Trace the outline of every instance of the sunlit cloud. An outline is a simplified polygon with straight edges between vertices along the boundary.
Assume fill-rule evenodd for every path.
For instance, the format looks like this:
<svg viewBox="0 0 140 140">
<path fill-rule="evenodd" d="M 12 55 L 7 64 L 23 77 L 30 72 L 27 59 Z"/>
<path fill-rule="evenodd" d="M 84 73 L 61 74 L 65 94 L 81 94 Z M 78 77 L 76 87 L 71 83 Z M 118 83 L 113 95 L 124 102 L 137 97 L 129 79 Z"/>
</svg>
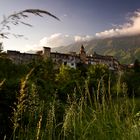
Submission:
<svg viewBox="0 0 140 140">
<path fill-rule="evenodd" d="M 69 15 L 65 14 L 64 13 L 63 17 L 67 17 Z"/>
<path fill-rule="evenodd" d="M 140 34 L 140 10 L 138 10 L 134 12 L 133 16 L 129 17 L 129 18 L 128 22 L 124 23 L 126 24 L 120 25 L 117 27 L 112 29 L 106 30 L 102 32 L 96 33 L 96 37 L 106 38 L 107 37 L 124 36 Z"/>
<path fill-rule="evenodd" d="M 42 49 L 42 47 L 37 44 L 29 44 L 25 45 L 24 51 L 26 52 L 27 51 L 33 50 L 38 51 Z"/>
<path fill-rule="evenodd" d="M 25 45 L 24 50 L 26 52 L 36 52 L 34 51 L 42 50 L 42 46 L 43 48 L 44 46 L 52 48 L 57 47 L 70 45 L 70 44 L 78 42 L 88 41 L 94 38 L 92 37 L 94 36 L 87 35 L 83 36 L 77 35 L 67 35 L 67 34 L 65 35 L 61 33 L 57 33 L 53 34 L 47 37 L 43 37 L 38 43 L 34 44 L 29 44 Z"/>
<path fill-rule="evenodd" d="M 75 36 L 69 35 L 64 35 L 60 33 L 56 33 L 54 34 L 49 37 L 45 37 L 40 40 L 40 45 L 43 46 L 57 47 L 61 46 L 65 46 L 76 42 L 87 41 L 91 40 L 93 37 L 94 36 L 85 35 L 87 36 L 73 35 Z"/>
<path fill-rule="evenodd" d="M 85 36 L 75 36 L 74 39 L 75 37 L 75 42 L 88 41 L 89 41 L 95 37 L 87 35 Z"/>
<path fill-rule="evenodd" d="M 64 35 L 60 33 L 56 33 L 52 35 L 51 36 L 42 38 L 40 41 L 40 46 L 44 46 L 55 47 L 67 45 L 73 42 L 73 37 L 68 35 Z"/>
</svg>

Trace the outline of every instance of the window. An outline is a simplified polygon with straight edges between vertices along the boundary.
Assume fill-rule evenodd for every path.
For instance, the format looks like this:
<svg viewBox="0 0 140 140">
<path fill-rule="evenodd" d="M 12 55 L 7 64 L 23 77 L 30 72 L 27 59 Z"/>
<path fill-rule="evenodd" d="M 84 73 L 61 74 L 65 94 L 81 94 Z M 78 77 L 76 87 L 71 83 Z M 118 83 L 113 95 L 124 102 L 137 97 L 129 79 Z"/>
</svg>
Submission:
<svg viewBox="0 0 140 140">
<path fill-rule="evenodd" d="M 67 65 L 67 62 L 64 62 L 64 65 Z"/>
</svg>

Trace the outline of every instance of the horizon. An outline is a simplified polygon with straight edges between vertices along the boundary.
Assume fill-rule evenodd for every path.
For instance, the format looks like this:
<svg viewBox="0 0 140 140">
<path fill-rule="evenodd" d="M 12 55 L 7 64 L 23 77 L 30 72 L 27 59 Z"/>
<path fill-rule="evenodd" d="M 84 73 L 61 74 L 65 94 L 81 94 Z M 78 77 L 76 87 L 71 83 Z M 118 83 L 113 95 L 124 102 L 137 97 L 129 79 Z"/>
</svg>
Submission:
<svg viewBox="0 0 140 140">
<path fill-rule="evenodd" d="M 62 21 L 58 21 L 48 16 L 44 16 L 43 18 L 32 16 L 30 16 L 28 20 L 24 20 L 33 25 L 33 28 L 26 27 L 22 25 L 18 26 L 12 26 L 11 32 L 25 35 L 25 38 L 20 38 L 18 39 L 11 36 L 7 39 L 0 40 L 4 43 L 4 50 L 15 50 L 25 52 L 32 50 L 40 50 L 41 46 L 51 47 L 52 48 L 62 46 L 66 46 L 73 43 L 83 41 L 88 41 L 94 38 L 118 37 L 127 35 L 131 36 L 132 35 L 140 34 L 140 27 L 139 29 L 140 21 L 140 11 L 139 9 L 140 1 L 136 0 L 132 2 L 129 0 L 125 1 L 117 0 L 119 1 L 113 0 L 108 0 L 104 2 L 97 0 L 89 0 L 85 1 L 78 0 L 74 1 L 74 0 L 69 1 L 61 0 L 55 0 L 51 1 L 47 0 L 46 1 L 42 0 L 38 1 L 29 0 L 21 1 L 16 0 L 10 1 L 6 0 L 2 1 L 0 18 L 2 22 L 2 16 L 4 15 L 8 16 L 14 12 L 18 12 L 22 10 L 35 8 L 39 9 L 46 10 L 51 13 L 58 17 Z"/>
</svg>

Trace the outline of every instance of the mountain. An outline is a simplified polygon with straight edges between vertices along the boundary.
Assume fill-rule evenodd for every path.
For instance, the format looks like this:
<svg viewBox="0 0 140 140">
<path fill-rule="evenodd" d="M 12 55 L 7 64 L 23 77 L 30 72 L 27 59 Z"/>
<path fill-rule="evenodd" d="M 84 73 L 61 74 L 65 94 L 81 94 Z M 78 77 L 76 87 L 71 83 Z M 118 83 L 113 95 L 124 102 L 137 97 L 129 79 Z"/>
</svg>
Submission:
<svg viewBox="0 0 140 140">
<path fill-rule="evenodd" d="M 89 41 L 82 42 L 78 42 L 73 44 L 71 44 L 67 46 L 63 46 L 51 49 L 53 50 L 51 51 L 55 51 L 63 53 L 75 52 L 79 53 L 80 48 L 82 44 L 84 45 L 86 53 L 89 55 L 94 53 L 95 52 L 102 55 L 111 55 L 118 59 L 121 63 L 129 64 L 134 62 L 136 58 L 140 60 L 140 35 L 134 35 L 132 36 L 128 36 L 116 37 L 100 39 L 93 39 Z"/>
</svg>

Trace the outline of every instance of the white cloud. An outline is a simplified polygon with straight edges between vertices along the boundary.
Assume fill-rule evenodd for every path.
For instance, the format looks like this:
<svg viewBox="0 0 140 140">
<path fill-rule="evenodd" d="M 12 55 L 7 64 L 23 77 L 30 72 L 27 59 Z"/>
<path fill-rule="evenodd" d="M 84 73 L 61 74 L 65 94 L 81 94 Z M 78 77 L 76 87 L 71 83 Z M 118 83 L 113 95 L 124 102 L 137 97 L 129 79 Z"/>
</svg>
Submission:
<svg viewBox="0 0 140 140">
<path fill-rule="evenodd" d="M 80 36 L 78 35 L 74 37 L 75 41 L 75 42 L 88 41 L 94 38 L 92 37 L 94 36 L 85 35 L 87 36 Z"/>
<path fill-rule="evenodd" d="M 66 17 L 69 15 L 65 14 L 62 16 Z"/>
<path fill-rule="evenodd" d="M 132 17 L 130 17 L 128 22 L 122 25 L 119 25 L 118 28 L 117 28 L 106 30 L 102 32 L 96 33 L 96 37 L 103 37 L 101 38 L 109 37 L 120 36 L 131 35 L 140 34 L 140 10 L 136 11 L 135 11 Z"/>
<path fill-rule="evenodd" d="M 75 36 L 69 35 L 64 35 L 60 33 L 56 33 L 54 34 L 49 37 L 45 37 L 40 40 L 40 45 L 43 46 L 56 47 L 69 45 L 69 44 L 81 41 L 87 41 L 93 38 L 93 37 L 88 35 L 84 36 L 76 35 Z"/>
<path fill-rule="evenodd" d="M 55 47 L 67 45 L 73 42 L 74 41 L 72 36 L 66 35 L 64 35 L 60 33 L 56 33 L 54 34 L 49 37 L 45 37 L 40 40 L 40 45 L 42 46 Z"/>
<path fill-rule="evenodd" d="M 53 34 L 48 37 L 43 37 L 38 43 L 34 44 L 29 44 L 25 45 L 24 50 L 26 52 L 34 52 L 40 50 L 42 50 L 43 45 L 44 46 L 53 48 L 54 47 L 64 46 L 68 45 L 72 43 L 84 41 L 87 41 L 93 38 L 93 36 L 86 35 L 86 36 L 75 35 L 75 36 L 65 34 L 67 35 L 65 35 L 61 33 L 56 33 L 54 34 Z M 21 49 L 20 51 L 22 51 Z"/>
<path fill-rule="evenodd" d="M 25 45 L 24 50 L 21 50 L 22 53 L 23 51 L 26 52 L 35 52 L 43 49 L 42 48 L 42 47 L 37 44 L 31 44 L 29 45 L 30 44 Z"/>
</svg>

